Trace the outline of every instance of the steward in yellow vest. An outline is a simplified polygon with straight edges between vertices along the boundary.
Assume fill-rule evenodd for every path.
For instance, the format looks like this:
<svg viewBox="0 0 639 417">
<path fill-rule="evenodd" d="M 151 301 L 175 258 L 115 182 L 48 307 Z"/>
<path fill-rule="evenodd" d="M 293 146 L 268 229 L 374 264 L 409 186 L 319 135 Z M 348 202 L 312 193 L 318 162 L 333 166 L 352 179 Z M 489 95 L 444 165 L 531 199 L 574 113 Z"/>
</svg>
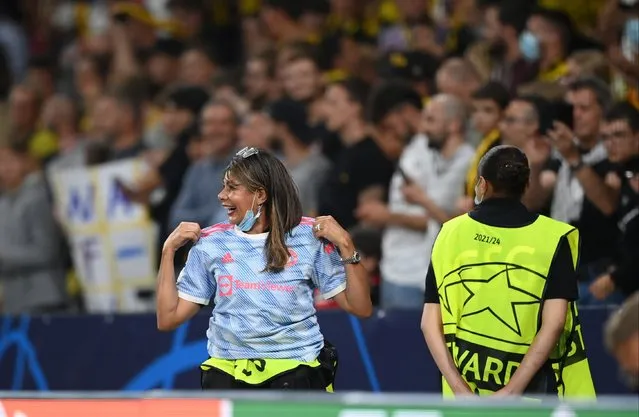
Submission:
<svg viewBox="0 0 639 417">
<path fill-rule="evenodd" d="M 497 146 L 486 153 L 479 164 L 479 177 L 475 189 L 477 207 L 472 212 L 458 217 L 444 224 L 434 245 L 427 281 L 422 327 L 428 347 L 443 376 L 443 395 L 521 395 L 528 398 L 546 395 L 593 398 L 595 394 L 580 327 L 575 301 L 579 296 L 575 269 L 579 255 L 579 232 L 574 227 L 528 211 L 520 202 L 528 184 L 530 171 L 526 155 L 516 147 Z"/>
</svg>

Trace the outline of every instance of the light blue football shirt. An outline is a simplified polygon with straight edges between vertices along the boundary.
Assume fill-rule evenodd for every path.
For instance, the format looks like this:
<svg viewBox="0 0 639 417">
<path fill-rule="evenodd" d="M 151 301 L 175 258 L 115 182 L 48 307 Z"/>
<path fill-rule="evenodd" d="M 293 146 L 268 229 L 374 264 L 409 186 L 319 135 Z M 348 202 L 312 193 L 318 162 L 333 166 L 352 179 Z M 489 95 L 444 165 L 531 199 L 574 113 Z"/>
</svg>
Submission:
<svg viewBox="0 0 639 417">
<path fill-rule="evenodd" d="M 178 277 L 177 286 L 179 298 L 205 305 L 213 300 L 214 305 L 207 332 L 208 342 L 207 347 L 210 357 L 222 359 L 293 359 L 306 362 L 316 359 L 324 343 L 317 320 L 313 294 L 315 287 L 328 300 L 346 289 L 346 276 L 344 266 L 334 245 L 317 239 L 312 232 L 313 218 L 302 218 L 301 222 L 287 237 L 286 242 L 291 256 L 285 269 L 279 273 L 263 272 L 267 263 L 264 248 L 268 234 L 245 234 L 231 224 L 222 223 L 203 230 L 200 239 L 191 249 L 185 266 Z"/>
</svg>

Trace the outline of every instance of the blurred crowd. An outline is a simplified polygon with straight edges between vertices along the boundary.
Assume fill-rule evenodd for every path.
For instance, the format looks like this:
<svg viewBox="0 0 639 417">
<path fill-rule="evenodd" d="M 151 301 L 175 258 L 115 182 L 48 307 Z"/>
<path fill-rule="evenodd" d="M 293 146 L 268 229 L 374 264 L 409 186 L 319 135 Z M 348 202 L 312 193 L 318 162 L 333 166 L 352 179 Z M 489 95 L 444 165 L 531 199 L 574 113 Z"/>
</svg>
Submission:
<svg viewBox="0 0 639 417">
<path fill-rule="evenodd" d="M 74 273 L 65 233 L 53 208 L 50 178 L 57 171 L 141 157 L 150 168 L 134 183 L 118 184 L 128 199 L 147 206 L 159 230 L 158 247 L 180 221 L 197 221 L 202 227 L 227 220 L 217 198 L 225 166 L 240 147 L 253 146 L 271 150 L 285 163 L 298 187 L 306 216 L 331 215 L 351 232 L 370 276 L 375 303 L 385 308 L 421 308 L 431 248 L 442 222 L 473 209 L 477 165 L 482 155 L 498 144 L 516 145 L 526 152 L 531 166 L 531 184 L 523 201 L 529 209 L 578 226 L 581 234 L 580 303 L 588 305 L 620 302 L 639 287 L 639 0 L 84 0 L 1 0 L 0 5 L 0 285 L 4 295 L 0 312 L 82 311 L 83 292 Z M 318 308 L 332 308 L 332 302 L 318 299 Z"/>
</svg>

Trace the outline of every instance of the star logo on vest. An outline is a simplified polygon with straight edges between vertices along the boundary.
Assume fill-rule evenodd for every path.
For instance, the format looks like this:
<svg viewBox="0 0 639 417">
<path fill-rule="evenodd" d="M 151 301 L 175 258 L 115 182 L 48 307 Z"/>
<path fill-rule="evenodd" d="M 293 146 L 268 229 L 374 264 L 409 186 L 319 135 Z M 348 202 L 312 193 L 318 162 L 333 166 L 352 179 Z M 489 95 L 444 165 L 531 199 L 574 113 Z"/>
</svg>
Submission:
<svg viewBox="0 0 639 417">
<path fill-rule="evenodd" d="M 496 265 L 500 270 L 487 279 L 478 278 L 473 272 L 479 270 L 472 267 L 464 268 L 457 271 L 459 279 L 444 286 L 444 296 L 441 303 L 447 311 L 452 314 L 449 298 L 449 291 L 465 291 L 467 295 L 462 308 L 460 320 L 476 315 L 483 319 L 489 314 L 517 335 L 522 337 L 521 326 L 518 315 L 518 308 L 522 306 L 539 304 L 541 300 L 535 295 L 515 285 L 511 275 L 514 271 L 523 272 L 527 275 L 533 272 L 514 265 Z"/>
</svg>

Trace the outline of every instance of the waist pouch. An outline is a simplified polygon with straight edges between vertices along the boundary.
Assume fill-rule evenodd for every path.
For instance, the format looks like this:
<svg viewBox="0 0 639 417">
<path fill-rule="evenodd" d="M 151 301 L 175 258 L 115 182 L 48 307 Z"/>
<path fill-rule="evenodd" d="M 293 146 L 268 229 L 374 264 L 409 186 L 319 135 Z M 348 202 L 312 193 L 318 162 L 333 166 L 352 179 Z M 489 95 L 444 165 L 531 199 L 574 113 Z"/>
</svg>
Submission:
<svg viewBox="0 0 639 417">
<path fill-rule="evenodd" d="M 257 386 L 265 384 L 277 377 L 296 370 L 301 366 L 305 366 L 311 368 L 321 368 L 321 373 L 326 384 L 327 390 L 332 392 L 332 388 L 337 370 L 337 351 L 334 346 L 325 341 L 325 345 L 320 352 L 318 358 L 310 362 L 306 362 L 289 359 L 237 359 L 233 360 L 229 359 L 209 358 L 200 365 L 201 371 L 207 371 L 214 368 L 231 376 L 238 381 Z"/>
</svg>

